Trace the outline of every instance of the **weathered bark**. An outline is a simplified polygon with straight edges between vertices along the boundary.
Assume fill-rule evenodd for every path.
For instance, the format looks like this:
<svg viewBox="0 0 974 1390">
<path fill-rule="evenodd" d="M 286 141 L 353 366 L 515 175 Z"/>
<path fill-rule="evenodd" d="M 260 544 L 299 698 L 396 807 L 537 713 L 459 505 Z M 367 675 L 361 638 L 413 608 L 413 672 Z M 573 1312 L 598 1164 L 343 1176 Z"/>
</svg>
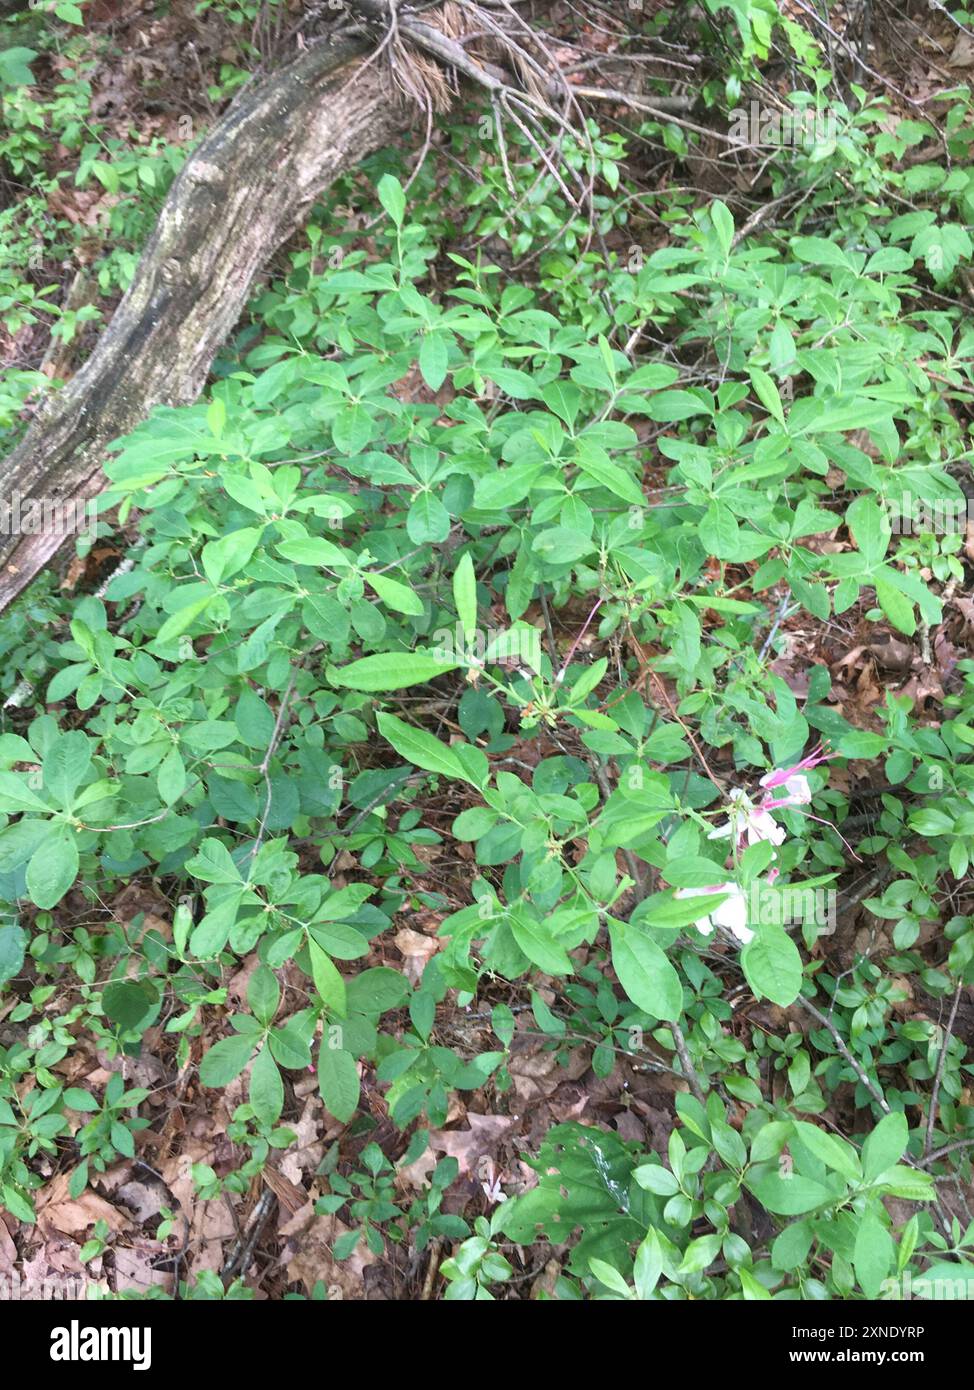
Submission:
<svg viewBox="0 0 974 1390">
<path fill-rule="evenodd" d="M 188 161 L 173 184 L 130 286 L 87 363 L 58 395 L 45 402 L 21 443 L 2 464 L 1 494 L 29 499 L 88 498 L 102 487 L 101 467 L 107 443 L 131 430 L 158 404 L 186 404 L 199 395 L 216 352 L 237 321 L 261 265 L 301 221 L 318 194 L 346 169 L 394 138 L 407 116 L 393 99 L 379 64 L 362 64 L 363 46 L 355 40 L 331 40 L 314 47 L 286 67 L 244 90 Z M 0 537 L 0 609 L 4 608 L 53 556 L 65 539 L 58 534 Z"/>
</svg>

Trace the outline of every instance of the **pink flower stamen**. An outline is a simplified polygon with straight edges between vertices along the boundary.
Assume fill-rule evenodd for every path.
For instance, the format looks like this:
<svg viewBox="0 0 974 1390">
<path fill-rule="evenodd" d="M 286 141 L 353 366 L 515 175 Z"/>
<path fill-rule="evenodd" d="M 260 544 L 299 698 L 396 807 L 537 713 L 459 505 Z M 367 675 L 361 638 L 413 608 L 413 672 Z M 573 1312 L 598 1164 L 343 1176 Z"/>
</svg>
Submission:
<svg viewBox="0 0 974 1390">
<path fill-rule="evenodd" d="M 760 785 L 768 789 L 784 785 L 790 777 L 813 768 L 823 762 L 837 756 L 833 751 L 826 751 L 824 744 L 819 744 L 811 753 L 794 765 L 785 769 L 775 769 L 760 780 Z"/>
</svg>

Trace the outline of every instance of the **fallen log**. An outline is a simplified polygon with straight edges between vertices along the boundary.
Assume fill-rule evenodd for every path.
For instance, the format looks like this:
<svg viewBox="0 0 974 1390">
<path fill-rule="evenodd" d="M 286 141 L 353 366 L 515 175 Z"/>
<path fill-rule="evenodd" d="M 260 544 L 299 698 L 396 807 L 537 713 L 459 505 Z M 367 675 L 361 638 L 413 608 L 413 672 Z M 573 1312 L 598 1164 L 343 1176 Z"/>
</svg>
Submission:
<svg viewBox="0 0 974 1390">
<path fill-rule="evenodd" d="M 293 62 L 244 89 L 185 164 L 171 187 L 130 286 L 87 362 L 60 392 L 43 403 L 22 441 L 2 464 L 1 496 L 56 504 L 91 497 L 101 489 L 105 446 L 137 425 L 157 404 L 178 405 L 194 401 L 202 389 L 215 354 L 238 320 L 260 268 L 307 214 L 316 197 L 342 173 L 372 151 L 393 141 L 410 117 L 406 103 L 396 100 L 381 66 L 365 61 L 366 45 L 360 38 L 330 38 L 312 47 Z M 42 534 L 0 536 L 0 611 L 7 606 L 51 559 L 67 538 L 50 528 Z"/>
</svg>

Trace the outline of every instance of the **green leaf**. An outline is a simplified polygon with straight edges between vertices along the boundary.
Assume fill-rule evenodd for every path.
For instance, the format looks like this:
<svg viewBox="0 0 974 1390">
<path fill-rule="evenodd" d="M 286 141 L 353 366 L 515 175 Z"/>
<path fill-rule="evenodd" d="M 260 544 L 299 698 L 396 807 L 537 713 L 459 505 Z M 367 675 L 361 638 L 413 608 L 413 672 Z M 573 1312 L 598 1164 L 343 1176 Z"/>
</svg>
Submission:
<svg viewBox="0 0 974 1390">
<path fill-rule="evenodd" d="M 28 786 L 24 775 L 3 771 L 0 775 L 0 805 L 5 813 L 10 814 L 25 811 L 41 811 L 49 813 L 51 808 L 47 803 L 39 798 Z"/>
<path fill-rule="evenodd" d="M 373 419 L 363 404 L 349 404 L 342 407 L 340 412 L 332 422 L 332 434 L 335 445 L 343 455 L 350 458 L 360 454 L 371 441 L 373 434 Z"/>
<path fill-rule="evenodd" d="M 242 884 L 239 889 L 221 897 L 201 919 L 191 933 L 189 944 L 191 954 L 198 959 L 213 959 L 224 949 L 237 918 L 244 891 Z"/>
<path fill-rule="evenodd" d="M 750 369 L 750 376 L 757 395 L 764 406 L 779 424 L 785 426 L 785 418 L 780 395 L 777 386 L 771 376 L 767 372 L 755 367 Z"/>
<path fill-rule="evenodd" d="M 676 1194 L 680 1189 L 679 1181 L 671 1170 L 658 1163 L 649 1163 L 636 1168 L 633 1172 L 633 1177 L 640 1187 L 657 1195 L 669 1197 Z"/>
<path fill-rule="evenodd" d="M 861 1152 L 861 1158 L 864 1180 L 871 1182 L 897 1164 L 906 1150 L 909 1136 L 909 1128 L 906 1118 L 902 1113 L 894 1112 L 884 1117 L 866 1139 Z"/>
<path fill-rule="evenodd" d="M 445 541 L 450 531 L 450 516 L 441 500 L 430 491 L 419 491 L 412 503 L 406 517 L 407 534 L 414 545 L 437 544 Z"/>
<path fill-rule="evenodd" d="M 253 1034 L 241 1034 L 228 1037 L 215 1044 L 204 1056 L 200 1065 L 199 1074 L 201 1083 L 205 1086 L 213 1088 L 226 1086 L 242 1072 L 250 1060 L 254 1047 L 255 1039 Z"/>
<path fill-rule="evenodd" d="M 137 1029 L 159 1000 L 154 988 L 145 982 L 126 980 L 110 982 L 102 992 L 102 1003 L 106 1016 L 124 1032 Z"/>
<path fill-rule="evenodd" d="M 589 1272 L 606 1287 L 628 1299 L 631 1295 L 630 1287 L 622 1276 L 615 1268 L 604 1261 L 594 1257 L 589 1260 Z"/>
<path fill-rule="evenodd" d="M 698 531 L 699 537 L 706 550 L 717 559 L 732 560 L 738 557 L 740 544 L 740 527 L 732 512 L 726 507 L 718 503 L 711 503 L 700 521 Z"/>
<path fill-rule="evenodd" d="M 891 534 L 891 527 L 888 519 L 878 503 L 872 497 L 860 496 L 855 499 L 846 511 L 846 521 L 863 559 L 866 569 L 870 571 L 880 564 L 887 551 Z"/>
<path fill-rule="evenodd" d="M 407 724 L 395 716 L 383 712 L 377 715 L 377 725 L 384 738 L 406 759 L 422 769 L 447 777 L 477 785 L 473 778 L 468 775 L 453 748 L 444 744 L 426 731 Z"/>
<path fill-rule="evenodd" d="M 511 930 L 518 947 L 528 959 L 546 973 L 553 975 L 567 975 L 573 972 L 574 964 L 563 947 L 546 928 L 544 923 L 533 920 L 525 913 L 512 910 L 509 916 Z"/>
<path fill-rule="evenodd" d="M 240 571 L 251 559 L 263 532 L 262 526 L 238 529 L 217 540 L 208 542 L 203 548 L 201 556 L 204 572 L 212 584 L 217 585 Z"/>
<path fill-rule="evenodd" d="M 215 595 L 210 594 L 185 605 L 164 622 L 156 636 L 155 641 L 160 646 L 166 645 L 187 631 L 193 623 L 212 603 Z"/>
<path fill-rule="evenodd" d="M 788 1007 L 798 996 L 803 978 L 801 957 L 796 945 L 782 927 L 766 923 L 759 930 L 755 938 L 744 947 L 741 953 L 741 964 L 747 979 L 755 993 L 783 1007 Z"/>
<path fill-rule="evenodd" d="M 91 741 L 80 730 L 58 735 L 52 742 L 44 756 L 42 767 L 45 788 L 60 806 L 70 810 L 73 805 L 75 794 L 91 768 Z"/>
<path fill-rule="evenodd" d="M 388 967 L 376 967 L 359 972 L 346 986 L 349 1012 L 359 1013 L 374 1016 L 400 1007 L 411 992 L 409 983 L 400 972 Z"/>
<path fill-rule="evenodd" d="M 213 837 L 202 842 L 196 855 L 186 861 L 185 867 L 187 871 L 205 882 L 226 885 L 242 883 L 242 876 L 225 845 Z"/>
<path fill-rule="evenodd" d="M 283 1078 L 266 1044 L 257 1055 L 252 1065 L 249 1082 L 249 1099 L 258 1119 L 265 1125 L 272 1125 L 276 1124 L 282 1112 L 285 1098 Z"/>
<path fill-rule="evenodd" d="M 80 1088 L 72 1088 L 65 1089 L 62 1099 L 67 1106 L 80 1113 L 94 1113 L 100 1109 L 98 1101 L 88 1092 Z"/>
<path fill-rule="evenodd" d="M 335 1119 L 346 1124 L 355 1113 L 359 1101 L 360 1081 L 355 1060 L 349 1052 L 323 1045 L 319 1051 L 318 1068 L 319 1088 L 324 1104 Z"/>
<path fill-rule="evenodd" d="M 242 741 L 249 749 L 267 750 L 273 742 L 276 726 L 276 717 L 267 702 L 254 691 L 248 688 L 244 690 L 237 701 L 234 713 L 234 721 Z"/>
<path fill-rule="evenodd" d="M 447 375 L 449 356 L 449 340 L 446 334 L 434 331 L 426 333 L 422 340 L 419 353 L 419 367 L 424 380 L 430 390 L 437 391 L 443 383 Z"/>
<path fill-rule="evenodd" d="M 490 366 L 483 368 L 483 375 L 495 382 L 502 392 L 515 399 L 539 399 L 540 393 L 531 375 L 525 372 L 511 368 Z"/>
<path fill-rule="evenodd" d="M 858 1183 L 861 1177 L 861 1168 L 858 1156 L 849 1144 L 813 1124 L 802 1121 L 794 1121 L 794 1127 L 797 1135 L 814 1156 L 851 1182 Z"/>
<path fill-rule="evenodd" d="M 895 587 L 877 575 L 875 579 L 876 596 L 880 607 L 894 628 L 911 637 L 916 631 L 916 622 L 913 603 Z"/>
<path fill-rule="evenodd" d="M 323 1003 L 333 1012 L 343 1016 L 347 1013 L 347 994 L 344 980 L 328 954 L 312 938 L 309 942 L 309 951 L 315 987 Z"/>
<path fill-rule="evenodd" d="M 835 268 L 850 269 L 850 263 L 845 253 L 835 242 L 819 237 L 794 237 L 791 242 L 791 250 L 799 260 Z"/>
<path fill-rule="evenodd" d="M 31 859 L 27 872 L 26 881 L 27 892 L 32 902 L 41 909 L 49 909 L 56 905 L 76 880 L 79 866 L 79 856 L 75 833 L 65 826 L 47 838 Z"/>
<path fill-rule="evenodd" d="M 34 79 L 29 64 L 38 56 L 36 51 L 20 46 L 0 48 L 0 86 L 10 86 L 33 85 Z"/>
<path fill-rule="evenodd" d="M 364 577 L 385 605 L 394 611 L 410 616 L 421 616 L 424 612 L 424 603 L 410 587 L 383 575 L 368 572 Z"/>
<path fill-rule="evenodd" d="M 729 256 L 732 246 L 734 231 L 734 220 L 732 214 L 723 202 L 715 199 L 710 206 L 710 216 L 725 258 Z"/>
<path fill-rule="evenodd" d="M 697 396 L 688 391 L 678 390 L 666 390 L 653 395 L 648 402 L 647 410 L 650 418 L 662 423 L 674 423 L 700 415 L 712 413 L 709 407 Z"/>
<path fill-rule="evenodd" d="M 452 585 L 455 604 L 465 639 L 468 643 L 472 641 L 476 633 L 478 608 L 476 579 L 471 555 L 467 552 L 460 559 L 454 572 Z"/>
<path fill-rule="evenodd" d="M 222 436 L 227 418 L 227 413 L 225 401 L 218 397 L 211 401 L 206 413 L 207 424 L 212 434 L 218 439 Z"/>
<path fill-rule="evenodd" d="M 17 975 L 23 965 L 27 937 L 19 923 L 7 921 L 0 923 L 0 985 Z"/>
<path fill-rule="evenodd" d="M 248 1003 L 258 1021 L 266 1026 L 273 1020 L 280 1002 L 280 987 L 274 972 L 266 965 L 262 963 L 255 968 L 247 987 L 247 997 Z"/>
<path fill-rule="evenodd" d="M 920 1274 L 912 1276 L 910 1292 L 911 1296 L 938 1301 L 968 1299 L 974 1283 L 974 1263 L 967 1261 L 944 1261 L 931 1265 Z"/>
<path fill-rule="evenodd" d="M 272 1053 L 280 1065 L 290 1070 L 303 1070 L 311 1064 L 310 1048 L 299 1021 L 295 1016 L 279 1027 L 272 1029 L 269 1035 L 269 1041 Z"/>
<path fill-rule="evenodd" d="M 677 1021 L 681 1016 L 683 1005 L 683 991 L 678 974 L 662 949 L 639 929 L 617 921 L 610 921 L 609 927 L 613 967 L 627 996 L 639 1008 L 651 1016 L 664 1021 Z"/>
<path fill-rule="evenodd" d="M 797 1173 L 770 1172 L 761 1177 L 746 1180 L 746 1185 L 767 1210 L 777 1215 L 802 1215 L 834 1200 L 832 1188 Z"/>
<path fill-rule="evenodd" d="M 440 656 L 420 651 L 396 653 L 380 653 L 364 657 L 341 668 L 328 667 L 328 677 L 332 684 L 363 692 L 386 692 L 426 683 L 445 673 L 457 669 L 458 662 L 445 660 Z"/>
<path fill-rule="evenodd" d="M 26 819 L 9 826 L 0 833 L 0 873 L 10 873 L 29 861 L 32 856 L 48 838 L 58 833 L 58 828 L 55 822 L 38 819 Z"/>
<path fill-rule="evenodd" d="M 4 1184 L 0 1191 L 3 1206 L 8 1210 L 15 1219 L 27 1224 L 33 1224 L 37 1218 L 30 1200 L 10 1184 Z"/>
<path fill-rule="evenodd" d="M 860 1285 L 867 1298 L 876 1299 L 891 1268 L 895 1254 L 895 1247 L 892 1237 L 880 1218 L 874 1211 L 869 1210 L 859 1219 L 853 1254 L 853 1266 Z"/>
<path fill-rule="evenodd" d="M 406 204 L 405 192 L 399 180 L 393 175 L 387 173 L 380 178 L 377 185 L 377 195 L 382 206 L 397 227 L 401 226 L 404 219 Z"/>
<path fill-rule="evenodd" d="M 173 747 L 160 764 L 156 777 L 157 787 L 161 800 L 167 805 L 173 805 L 182 795 L 186 786 L 186 772 L 182 757 L 177 747 Z"/>
<path fill-rule="evenodd" d="M 657 1231 L 652 1226 L 636 1251 L 633 1275 L 638 1297 L 643 1300 L 648 1299 L 656 1287 L 663 1269 L 663 1248 Z"/>
<path fill-rule="evenodd" d="M 740 1266 L 737 1271 L 741 1284 L 743 1301 L 764 1301 L 772 1299 L 771 1293 L 758 1280 L 746 1266 Z"/>
<path fill-rule="evenodd" d="M 275 548 L 279 554 L 295 563 L 310 565 L 316 567 L 348 567 L 349 560 L 345 552 L 331 542 L 321 537 L 308 537 L 308 538 L 279 542 Z"/>
</svg>

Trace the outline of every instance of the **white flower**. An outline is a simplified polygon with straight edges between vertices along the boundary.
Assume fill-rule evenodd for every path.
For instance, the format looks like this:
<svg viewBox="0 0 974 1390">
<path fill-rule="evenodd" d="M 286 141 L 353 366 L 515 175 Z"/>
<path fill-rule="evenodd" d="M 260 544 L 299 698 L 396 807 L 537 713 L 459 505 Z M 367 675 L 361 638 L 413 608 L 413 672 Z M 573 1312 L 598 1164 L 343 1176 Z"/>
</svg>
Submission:
<svg viewBox="0 0 974 1390">
<path fill-rule="evenodd" d="M 726 824 L 715 828 L 709 833 L 708 839 L 731 838 L 738 844 L 745 837 L 749 846 L 765 840 L 777 846 L 784 842 L 786 835 L 784 827 L 778 825 L 768 811 L 762 806 L 755 805 L 742 789 L 736 788 L 730 791 L 731 806 Z"/>
<path fill-rule="evenodd" d="M 737 938 L 743 946 L 753 939 L 754 933 L 747 927 L 747 896 L 736 882 L 726 882 L 718 885 L 677 890 L 675 897 L 680 898 L 726 894 L 726 899 L 709 912 L 704 911 L 694 924 L 703 935 L 711 935 L 715 927 L 724 928 Z"/>
<path fill-rule="evenodd" d="M 493 1164 L 489 1162 L 481 1185 L 487 1199 L 490 1203 L 499 1203 L 507 1200 L 507 1194 L 501 1189 L 501 1178 L 499 1174 L 495 1175 Z"/>
</svg>

